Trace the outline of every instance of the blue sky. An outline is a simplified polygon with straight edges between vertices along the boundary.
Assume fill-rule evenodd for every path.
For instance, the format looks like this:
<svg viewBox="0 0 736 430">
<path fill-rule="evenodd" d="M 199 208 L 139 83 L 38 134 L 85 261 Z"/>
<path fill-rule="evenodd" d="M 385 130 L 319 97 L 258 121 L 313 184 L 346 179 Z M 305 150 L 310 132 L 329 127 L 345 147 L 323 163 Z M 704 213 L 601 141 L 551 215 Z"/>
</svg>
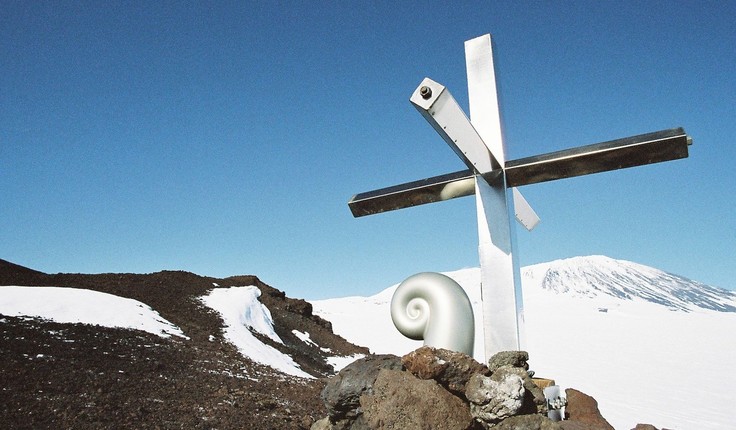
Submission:
<svg viewBox="0 0 736 430">
<path fill-rule="evenodd" d="M 463 41 L 485 33 L 493 34 L 507 157 L 512 159 L 679 126 L 693 136 L 690 159 L 528 186 L 521 190 L 543 220 L 533 233 L 517 228 L 520 263 L 525 265 L 580 255 L 601 254 L 646 264 L 716 286 L 736 289 L 736 217 L 734 213 L 736 110 L 736 2 L 406 2 L 5 2 L 0 12 L 0 258 L 47 272 L 152 272 L 169 268 L 220 277 L 250 273 L 295 297 L 316 298 L 371 294 L 420 271 L 445 271 L 478 265 L 474 199 L 470 197 L 358 219 L 352 217 L 346 203 L 352 194 L 463 169 L 464 165 L 407 101 L 425 75 L 447 86 L 464 109 L 467 105 Z"/>
</svg>

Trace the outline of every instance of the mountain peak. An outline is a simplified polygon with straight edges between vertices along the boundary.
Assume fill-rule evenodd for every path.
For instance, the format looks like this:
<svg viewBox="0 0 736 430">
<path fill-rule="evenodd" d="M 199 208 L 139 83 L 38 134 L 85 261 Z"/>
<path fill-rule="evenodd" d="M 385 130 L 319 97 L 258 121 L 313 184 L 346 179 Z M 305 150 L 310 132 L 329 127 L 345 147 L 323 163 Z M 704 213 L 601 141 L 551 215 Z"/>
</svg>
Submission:
<svg viewBox="0 0 736 430">
<path fill-rule="evenodd" d="M 615 298 L 623 300 L 641 300 L 662 305 L 674 310 L 689 311 L 704 309 L 726 312 L 736 312 L 736 293 L 713 287 L 657 269 L 625 260 L 619 260 L 600 255 L 593 255 L 563 259 L 526 267 L 523 271 L 524 281 L 542 289 L 556 293 L 588 298 L 603 297 Z"/>
</svg>

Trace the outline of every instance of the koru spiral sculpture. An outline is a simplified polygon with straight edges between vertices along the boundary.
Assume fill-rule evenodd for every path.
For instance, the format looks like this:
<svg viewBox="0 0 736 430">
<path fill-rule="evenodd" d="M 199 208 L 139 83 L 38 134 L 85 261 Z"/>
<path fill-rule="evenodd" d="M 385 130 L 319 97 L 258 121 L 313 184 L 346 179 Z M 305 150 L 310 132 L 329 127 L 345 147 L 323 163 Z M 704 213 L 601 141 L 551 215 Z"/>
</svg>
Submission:
<svg viewBox="0 0 736 430">
<path fill-rule="evenodd" d="M 462 287 L 450 277 L 439 273 L 423 272 L 409 277 L 398 286 L 391 300 L 391 317 L 396 328 L 405 336 L 415 340 L 424 340 L 424 345 L 461 352 L 473 357 L 475 333 L 474 318 L 471 302 Z"/>
</svg>

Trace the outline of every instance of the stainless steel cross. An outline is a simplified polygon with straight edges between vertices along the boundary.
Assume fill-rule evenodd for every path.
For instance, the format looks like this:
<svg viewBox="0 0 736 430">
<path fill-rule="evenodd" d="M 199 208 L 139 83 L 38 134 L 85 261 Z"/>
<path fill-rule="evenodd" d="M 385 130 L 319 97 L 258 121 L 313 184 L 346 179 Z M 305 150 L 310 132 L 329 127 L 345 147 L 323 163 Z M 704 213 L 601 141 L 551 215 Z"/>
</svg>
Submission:
<svg viewBox="0 0 736 430">
<path fill-rule="evenodd" d="M 442 85 L 428 78 L 424 79 L 411 96 L 410 101 L 467 166 L 465 170 L 355 195 L 348 203 L 353 215 L 357 217 L 475 194 L 477 209 L 485 355 L 487 359 L 497 352 L 522 349 L 523 306 L 519 269 L 514 250 L 514 231 L 511 219 L 515 218 L 530 231 L 540 219 L 515 187 L 559 179 L 678 159 L 687 157 L 691 139 L 681 127 L 515 160 L 506 160 L 502 136 L 490 34 L 464 42 L 465 47 L 470 113 L 470 121 L 448 90 Z"/>
</svg>

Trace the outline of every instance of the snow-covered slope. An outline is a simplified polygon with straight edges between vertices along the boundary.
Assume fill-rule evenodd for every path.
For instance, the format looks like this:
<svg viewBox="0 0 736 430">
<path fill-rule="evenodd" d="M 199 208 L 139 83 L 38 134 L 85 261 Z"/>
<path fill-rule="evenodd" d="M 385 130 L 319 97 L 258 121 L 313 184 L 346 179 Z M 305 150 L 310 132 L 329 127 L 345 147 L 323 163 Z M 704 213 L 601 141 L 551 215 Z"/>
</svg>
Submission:
<svg viewBox="0 0 736 430">
<path fill-rule="evenodd" d="M 600 256 L 568 259 L 522 268 L 525 311 L 525 348 L 530 354 L 532 368 L 538 375 L 555 379 L 562 387 L 574 387 L 594 396 L 599 402 L 602 413 L 617 429 L 633 428 L 637 422 L 648 422 L 660 427 L 683 429 L 724 429 L 733 425 L 730 411 L 731 387 L 736 385 L 736 363 L 732 358 L 736 353 L 736 294 L 701 284 L 642 265 Z M 354 343 L 367 346 L 374 352 L 402 355 L 420 346 L 422 342 L 406 339 L 394 328 L 389 315 L 389 306 L 395 285 L 371 297 L 351 297 L 312 302 L 315 313 L 332 322 L 334 331 Z M 474 308 L 476 323 L 476 359 L 483 362 L 479 283 L 479 268 L 446 273 L 457 281 L 468 293 Z"/>
<path fill-rule="evenodd" d="M 186 338 L 180 329 L 162 317 L 147 305 L 138 301 L 92 290 L 72 288 L 50 287 L 0 286 L 0 314 L 12 316 L 21 316 L 36 317 L 62 323 L 79 323 L 119 328 L 138 329 L 164 337 L 173 335 Z"/>
<path fill-rule="evenodd" d="M 251 330 L 255 331 L 278 343 L 284 344 L 274 330 L 271 314 L 267 307 L 258 300 L 262 292 L 256 286 L 243 286 L 241 287 L 216 288 L 201 298 L 203 303 L 220 314 L 225 324 L 224 334 L 228 341 L 235 345 L 240 351 L 244 355 L 259 363 L 268 365 L 287 374 L 307 378 L 313 378 L 313 376 L 303 371 L 297 363 L 288 355 L 281 352 L 275 348 L 264 343 L 255 337 Z"/>
<path fill-rule="evenodd" d="M 165 319 L 155 310 L 140 301 L 111 294 L 80 288 L 52 287 L 0 286 L 0 315 L 39 318 L 59 323 L 77 323 L 107 327 L 141 330 L 164 337 L 176 336 L 189 339 L 180 328 Z M 221 317 L 224 325 L 223 332 L 225 339 L 236 347 L 240 353 L 258 363 L 269 366 L 285 374 L 310 379 L 315 377 L 302 369 L 291 356 L 259 340 L 252 332 L 258 333 L 281 345 L 285 345 L 275 330 L 274 323 L 270 310 L 260 301 L 261 291 L 257 286 L 214 288 L 199 298 L 202 304 L 217 312 Z M 333 354 L 325 359 L 336 371 L 363 355 L 358 354 L 345 356 Z M 326 353 L 333 353 L 330 349 L 321 347 L 309 339 L 310 335 L 306 332 L 297 332 L 302 342 L 308 343 Z M 212 338 L 219 333 L 211 333 Z"/>
</svg>

